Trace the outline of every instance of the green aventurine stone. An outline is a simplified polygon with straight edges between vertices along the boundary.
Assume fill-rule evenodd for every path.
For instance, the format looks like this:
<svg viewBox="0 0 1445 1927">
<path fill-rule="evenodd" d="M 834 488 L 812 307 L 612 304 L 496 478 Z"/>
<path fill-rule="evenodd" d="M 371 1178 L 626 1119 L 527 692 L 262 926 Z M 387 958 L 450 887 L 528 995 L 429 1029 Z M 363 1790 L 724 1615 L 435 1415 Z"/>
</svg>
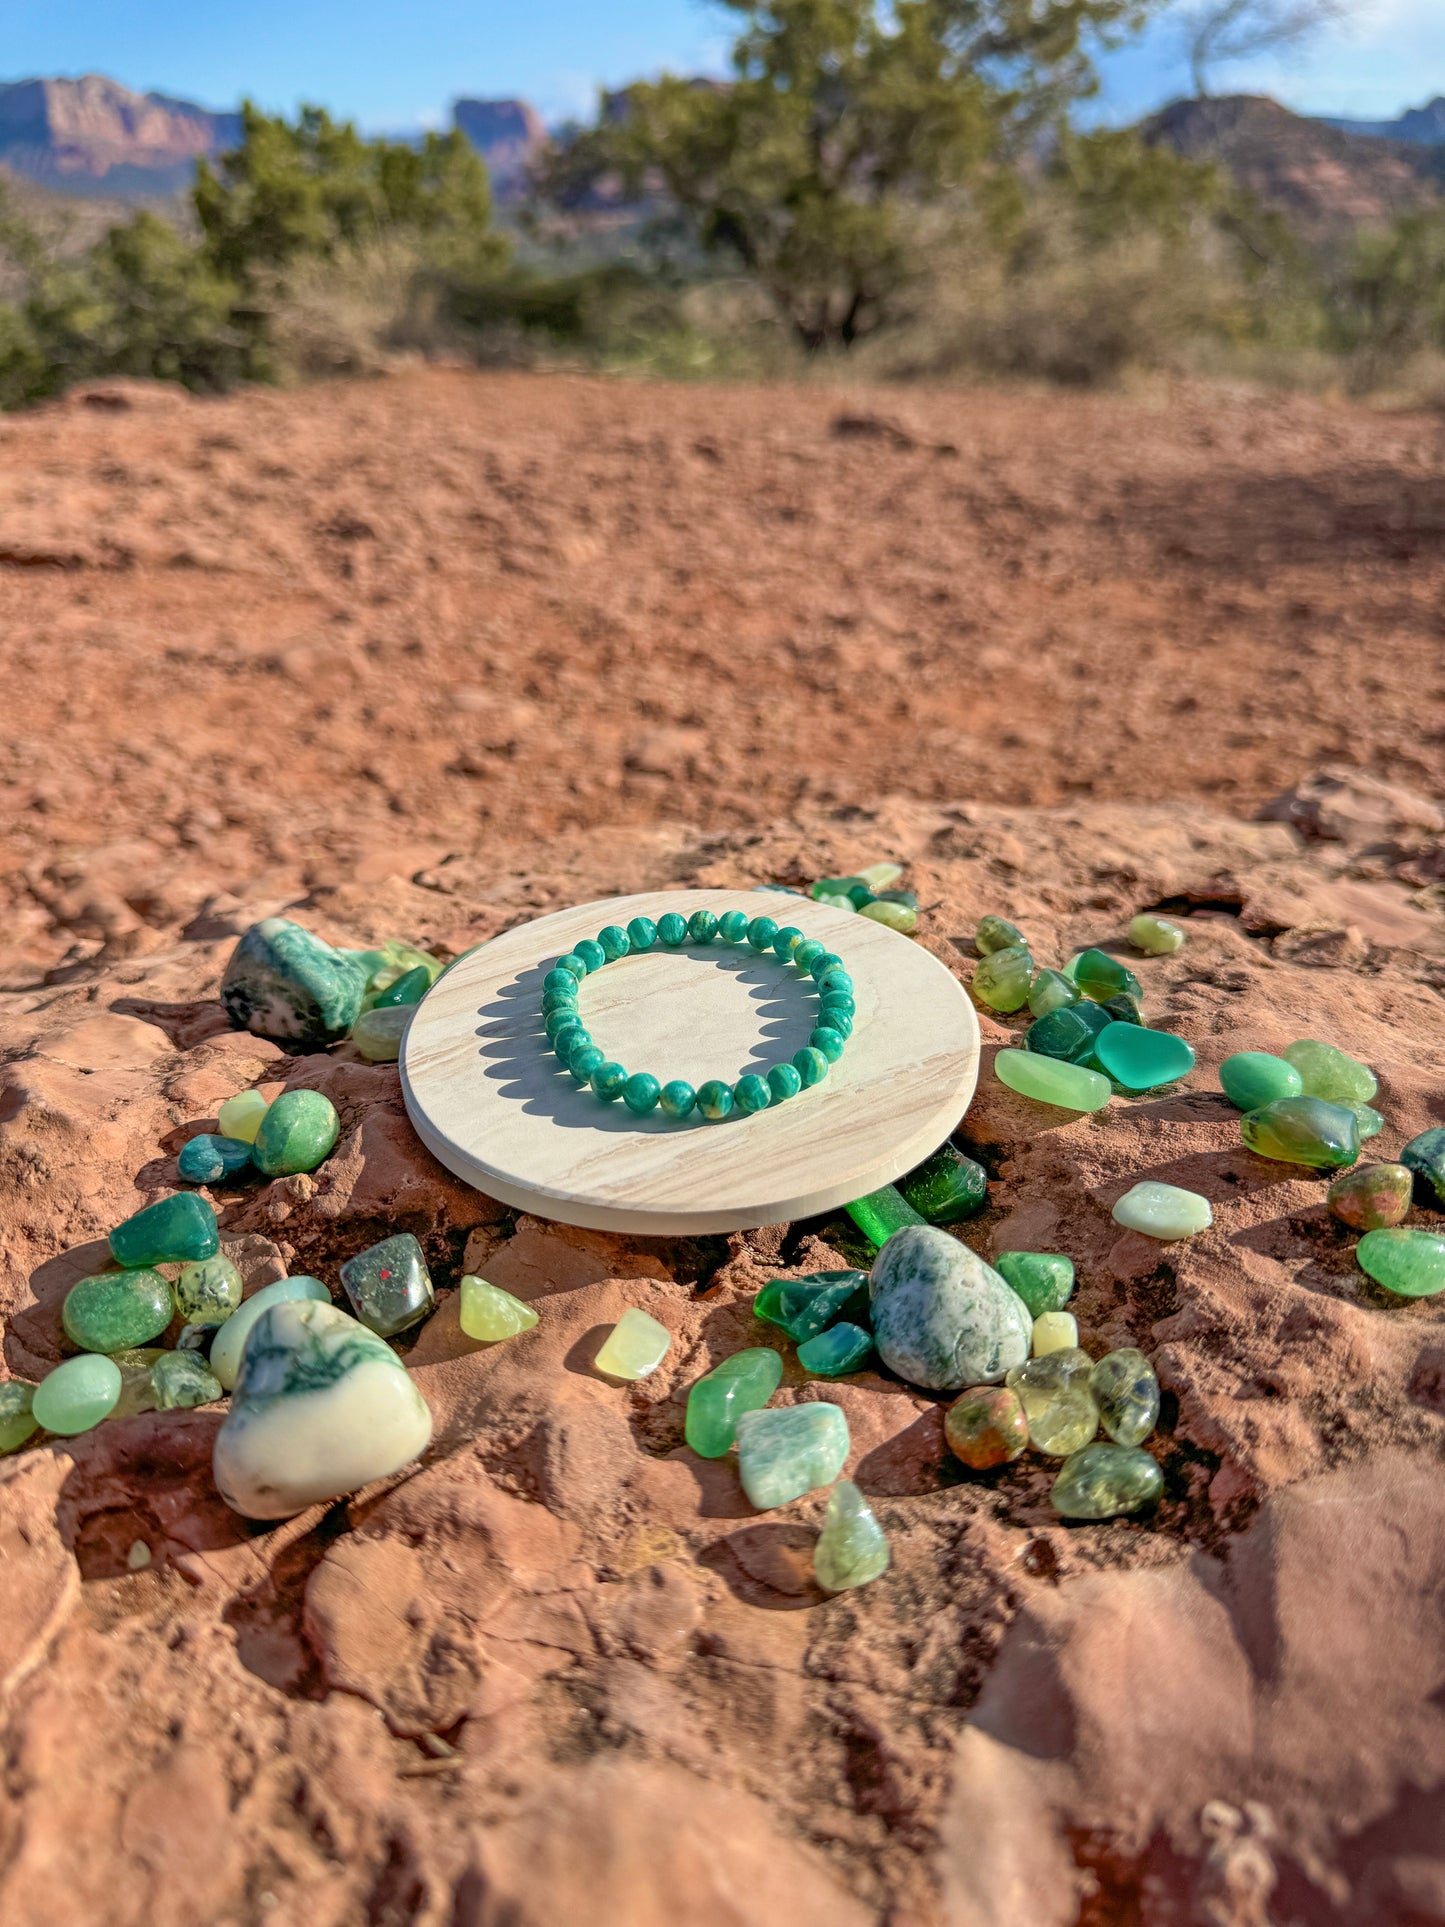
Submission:
<svg viewBox="0 0 1445 1927">
<path fill-rule="evenodd" d="M 994 1266 L 1025 1305 L 1033 1319 L 1063 1309 L 1071 1298 L 1075 1282 L 1075 1266 L 1069 1257 L 1057 1254 L 1011 1251 L 998 1255 L 993 1261 Z"/>
<path fill-rule="evenodd" d="M 907 1226 L 923 1224 L 927 1222 L 907 1201 L 896 1187 L 889 1185 L 845 1205 L 845 1210 L 872 1244 L 880 1248 L 894 1232 Z"/>
<path fill-rule="evenodd" d="M 340 1120 L 332 1101 L 319 1091 L 295 1088 L 284 1092 L 272 1102 L 261 1124 L 253 1149 L 254 1161 L 263 1173 L 272 1177 L 309 1172 L 317 1168 L 331 1152 L 339 1138 Z"/>
<path fill-rule="evenodd" d="M 830 1496 L 821 1533 L 814 1551 L 814 1574 L 819 1587 L 834 1594 L 864 1585 L 880 1577 L 887 1569 L 891 1558 L 885 1534 L 860 1490 L 852 1481 L 840 1481 Z"/>
<path fill-rule="evenodd" d="M 1027 1002 L 1031 1013 L 1035 1018 L 1041 1018 L 1058 1009 L 1068 1007 L 1080 1001 L 1081 995 L 1076 985 L 1061 972 L 1050 968 L 1038 970 L 1031 983 Z"/>
<path fill-rule="evenodd" d="M 1090 1383 L 1094 1363 L 1080 1347 L 1055 1351 L 1032 1359 L 1008 1372 L 1005 1384 L 1019 1395 L 1028 1423 L 1031 1444 L 1049 1456 L 1067 1457 L 1088 1443 L 1097 1431 L 1099 1414 Z"/>
<path fill-rule="evenodd" d="M 799 1345 L 797 1353 L 798 1363 L 810 1374 L 822 1377 L 838 1377 L 858 1369 L 873 1348 L 872 1332 L 846 1320 L 836 1324 Z"/>
<path fill-rule="evenodd" d="M 742 1486 L 750 1502 L 760 1511 L 780 1506 L 834 1480 L 841 1473 L 850 1446 L 846 1416 L 838 1406 L 823 1402 L 806 1402 L 798 1405 L 745 1412 L 737 1424 L 738 1465 Z"/>
<path fill-rule="evenodd" d="M 951 1145 L 946 1145 L 900 1180 L 897 1188 L 905 1199 L 930 1224 L 950 1224 L 976 1215 L 987 1204 L 987 1174 L 982 1166 Z"/>
<path fill-rule="evenodd" d="M 393 984 L 375 994 L 371 1004 L 372 1009 L 411 1007 L 419 1003 L 430 987 L 433 973 L 426 966 L 421 965 L 404 973 Z"/>
<path fill-rule="evenodd" d="M 249 1334 L 265 1313 L 275 1304 L 303 1300 L 330 1304 L 330 1294 L 325 1284 L 309 1275 L 299 1274 L 274 1281 L 251 1295 L 217 1332 L 210 1349 L 210 1367 L 224 1388 L 230 1389 L 236 1382 Z"/>
<path fill-rule="evenodd" d="M 1341 1168 L 1353 1164 L 1358 1157 L 1360 1145 L 1358 1123 L 1353 1111 L 1317 1098 L 1302 1096 L 1275 1100 L 1241 1118 L 1241 1134 L 1246 1145 L 1261 1156 L 1321 1169 Z"/>
<path fill-rule="evenodd" d="M 218 1400 L 225 1395 L 223 1388 L 202 1357 L 194 1351 L 166 1351 L 157 1359 L 151 1369 L 151 1387 L 155 1407 L 160 1410 L 192 1408 Z"/>
<path fill-rule="evenodd" d="M 1026 1004 L 1033 972 L 1033 960 L 1028 950 L 1017 945 L 986 954 L 974 972 L 971 987 L 974 997 L 987 1007 L 1003 1014 L 1015 1012 Z"/>
<path fill-rule="evenodd" d="M 1356 1246 L 1356 1256 L 1361 1269 L 1382 1287 L 1400 1296 L 1415 1297 L 1433 1296 L 1445 1289 L 1445 1236 L 1420 1228 L 1397 1227 L 1369 1231 Z"/>
<path fill-rule="evenodd" d="M 1084 996 L 1101 1002 L 1121 992 L 1130 996 L 1142 1005 L 1143 991 L 1139 979 L 1128 967 L 1102 950 L 1094 948 L 1076 953 L 1065 966 L 1064 974 L 1074 982 Z"/>
<path fill-rule="evenodd" d="M 32 1397 L 32 1410 L 38 1425 L 58 1436 L 74 1436 L 89 1430 L 112 1412 L 120 1398 L 123 1383 L 121 1369 L 111 1358 L 91 1353 L 65 1361 L 35 1387 Z"/>
<path fill-rule="evenodd" d="M 1432 1127 L 1414 1137 L 1402 1148 L 1399 1161 L 1413 1173 L 1414 1195 L 1418 1203 L 1435 1210 L 1445 1208 L 1445 1127 Z"/>
<path fill-rule="evenodd" d="M 796 1340 L 806 1340 L 821 1332 L 848 1310 L 855 1316 L 866 1316 L 868 1303 L 868 1277 L 861 1271 L 848 1269 L 814 1273 L 802 1279 L 772 1279 L 759 1290 L 752 1303 L 755 1316 L 779 1327 Z"/>
<path fill-rule="evenodd" d="M 782 1356 L 770 1347 L 755 1347 L 732 1355 L 695 1383 L 689 1393 L 685 1421 L 685 1436 L 688 1446 L 702 1458 L 723 1457 L 735 1442 L 737 1423 L 744 1413 L 763 1408 L 780 1382 L 783 1370 Z"/>
<path fill-rule="evenodd" d="M 539 1323 L 538 1315 L 532 1308 L 511 1294 L 477 1276 L 468 1274 L 462 1277 L 460 1283 L 459 1323 L 463 1332 L 478 1343 L 497 1343 L 534 1327 Z"/>
<path fill-rule="evenodd" d="M 966 1389 L 950 1407 L 945 1419 L 945 1437 L 951 1451 L 974 1470 L 988 1470 L 1018 1458 L 1029 1443 L 1028 1422 L 1019 1395 L 1005 1386 L 991 1385 Z"/>
<path fill-rule="evenodd" d="M 1327 1203 L 1332 1214 L 1344 1224 L 1361 1233 L 1390 1227 L 1401 1223 L 1410 1209 L 1414 1174 L 1401 1162 L 1356 1167 L 1333 1180 L 1327 1194 Z"/>
<path fill-rule="evenodd" d="M 250 1143 L 215 1134 L 203 1133 L 189 1140 L 181 1149 L 177 1161 L 178 1175 L 187 1181 L 213 1184 L 250 1169 L 252 1162 L 252 1147 Z"/>
<path fill-rule="evenodd" d="M 18 1380 L 10 1380 L 0 1384 L 0 1456 L 20 1448 L 39 1428 L 39 1422 L 33 1414 L 33 1387 Z"/>
<path fill-rule="evenodd" d="M 976 950 L 982 957 L 1010 947 L 1027 948 L 1026 940 L 1020 930 L 1010 922 L 997 916 L 985 915 L 978 923 L 974 941 Z"/>
<path fill-rule="evenodd" d="M 1283 1056 L 1300 1074 L 1305 1095 L 1340 1104 L 1368 1104 L 1378 1089 L 1377 1080 L 1368 1068 L 1331 1045 L 1312 1039 L 1300 1039 L 1286 1047 Z"/>
<path fill-rule="evenodd" d="M 1277 1099 L 1297 1097 L 1304 1093 L 1301 1074 L 1281 1057 L 1258 1051 L 1247 1051 L 1230 1055 L 1220 1065 L 1218 1074 L 1221 1087 L 1231 1104 L 1241 1111 L 1254 1111 Z"/>
<path fill-rule="evenodd" d="M 1133 918 L 1128 927 L 1128 937 L 1131 944 L 1146 955 L 1166 955 L 1179 951 L 1186 939 L 1186 932 L 1179 924 L 1151 913 L 1141 913 Z"/>
<path fill-rule="evenodd" d="M 359 1016 L 350 1033 L 351 1040 L 364 1060 L 371 1063 L 396 1062 L 400 1054 L 401 1043 L 413 1014 L 412 1006 L 390 1007 L 364 1012 Z"/>
<path fill-rule="evenodd" d="M 144 1345 L 166 1329 L 174 1315 L 170 1284 L 159 1273 L 149 1269 L 132 1269 L 83 1279 L 71 1288 L 63 1304 L 62 1321 L 69 1340 L 83 1351 L 109 1354 Z"/>
<path fill-rule="evenodd" d="M 278 1041 L 295 1041 L 323 1047 L 348 1031 L 359 1012 L 370 966 L 363 955 L 336 950 L 291 921 L 274 916 L 252 925 L 241 937 L 226 966 L 219 997 L 233 1025 Z"/>
<path fill-rule="evenodd" d="M 1144 1180 L 1135 1184 L 1116 1201 L 1111 1216 L 1121 1225 L 1162 1241 L 1173 1241 L 1191 1236 L 1213 1225 L 1212 1207 L 1201 1194 L 1158 1181 Z"/>
<path fill-rule="evenodd" d="M 127 1268 L 149 1267 L 166 1262 L 183 1262 L 213 1257 L 220 1247 L 215 1211 L 208 1201 L 189 1191 L 160 1200 L 131 1216 L 109 1234 L 109 1248 L 116 1261 Z"/>
<path fill-rule="evenodd" d="M 243 1280 L 235 1263 L 222 1253 L 212 1258 L 194 1262 L 183 1267 L 173 1289 L 175 1307 L 184 1323 L 214 1328 L 225 1322 L 241 1304 L 243 1295 Z"/>
<path fill-rule="evenodd" d="M 1132 1513 L 1157 1500 L 1163 1491 L 1163 1475 L 1156 1461 L 1137 1446 L 1098 1442 L 1084 1447 L 1067 1458 L 1051 1490 L 1051 1504 L 1065 1518 L 1096 1520 Z"/>
<path fill-rule="evenodd" d="M 1096 1041 L 1114 1020 L 1098 1003 L 1080 1001 L 1073 1005 L 1057 1007 L 1030 1025 L 1024 1035 L 1024 1048 L 1037 1054 L 1068 1062 L 1085 1062 L 1093 1053 Z"/>
<path fill-rule="evenodd" d="M 385 1338 L 410 1327 L 435 1309 L 435 1293 L 422 1249 L 414 1235 L 402 1232 L 369 1247 L 340 1267 L 340 1278 L 359 1322 Z"/>
<path fill-rule="evenodd" d="M 1151 1432 L 1159 1416 L 1160 1392 L 1156 1374 L 1145 1355 L 1135 1347 L 1125 1347 L 1108 1354 L 1094 1366 L 1089 1382 L 1105 1430 L 1118 1445 L 1137 1446 Z"/>
<path fill-rule="evenodd" d="M 1111 1090 L 1108 1078 L 1079 1065 L 1017 1049 L 1004 1049 L 997 1052 L 994 1062 L 995 1072 L 1002 1083 L 1024 1096 L 1062 1108 L 1082 1112 L 1098 1111 L 1109 1101 Z"/>
</svg>

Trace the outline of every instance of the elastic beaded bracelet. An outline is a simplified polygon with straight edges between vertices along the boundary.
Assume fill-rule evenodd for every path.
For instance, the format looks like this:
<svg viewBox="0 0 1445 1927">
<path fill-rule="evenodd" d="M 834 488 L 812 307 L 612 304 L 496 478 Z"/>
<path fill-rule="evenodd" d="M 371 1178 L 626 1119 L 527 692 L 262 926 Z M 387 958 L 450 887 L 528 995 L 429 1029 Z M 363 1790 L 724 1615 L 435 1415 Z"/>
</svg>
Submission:
<svg viewBox="0 0 1445 1927">
<path fill-rule="evenodd" d="M 839 956 L 791 925 L 780 927 L 774 919 L 733 910 L 719 916 L 699 910 L 686 919 L 672 911 L 653 919 L 639 915 L 625 927 L 610 924 L 563 956 L 544 975 L 541 1003 L 543 1025 L 556 1056 L 578 1084 L 589 1088 L 602 1102 L 620 1100 L 638 1117 L 659 1109 L 671 1121 L 683 1121 L 695 1111 L 713 1123 L 734 1114 L 750 1115 L 781 1104 L 822 1081 L 842 1055 L 857 1015 L 852 981 Z M 794 967 L 815 986 L 819 1000 L 818 1017 L 808 1045 L 764 1074 L 746 1073 L 733 1084 L 711 1078 L 696 1090 L 683 1078 L 662 1083 L 648 1072 L 631 1073 L 607 1056 L 584 1025 L 579 1008 L 579 986 L 588 975 L 629 954 L 715 943 L 746 946 Z"/>
</svg>

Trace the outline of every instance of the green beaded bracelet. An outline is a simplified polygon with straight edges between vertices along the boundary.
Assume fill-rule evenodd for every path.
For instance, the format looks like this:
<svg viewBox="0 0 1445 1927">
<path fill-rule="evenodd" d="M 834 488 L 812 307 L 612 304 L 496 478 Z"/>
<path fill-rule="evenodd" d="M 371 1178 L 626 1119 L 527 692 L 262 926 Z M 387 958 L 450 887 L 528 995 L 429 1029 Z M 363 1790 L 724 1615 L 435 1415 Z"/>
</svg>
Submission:
<svg viewBox="0 0 1445 1927">
<path fill-rule="evenodd" d="M 700 910 L 687 919 L 668 911 L 656 919 L 636 916 L 626 926 L 606 925 L 594 939 L 582 939 L 544 974 L 541 1004 L 542 1021 L 555 1055 L 575 1080 L 605 1102 L 620 1100 L 638 1117 L 659 1109 L 671 1121 L 683 1121 L 696 1110 L 707 1121 L 720 1121 L 733 1113 L 748 1115 L 777 1106 L 820 1082 L 842 1055 L 857 1016 L 852 980 L 837 955 L 796 928 L 733 910 L 719 916 Z M 578 988 L 588 975 L 629 954 L 715 943 L 746 946 L 791 964 L 814 985 L 820 1003 L 809 1045 L 761 1075 L 747 1072 L 733 1084 L 710 1078 L 697 1091 L 683 1078 L 662 1083 L 648 1072 L 631 1073 L 607 1056 L 581 1021 Z"/>
</svg>

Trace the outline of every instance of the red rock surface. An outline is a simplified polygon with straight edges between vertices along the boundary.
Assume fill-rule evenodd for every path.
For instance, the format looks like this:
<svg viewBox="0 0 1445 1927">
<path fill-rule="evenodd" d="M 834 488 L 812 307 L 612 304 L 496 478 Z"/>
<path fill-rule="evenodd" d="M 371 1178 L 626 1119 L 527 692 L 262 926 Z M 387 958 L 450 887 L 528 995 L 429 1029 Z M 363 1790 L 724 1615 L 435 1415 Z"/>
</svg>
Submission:
<svg viewBox="0 0 1445 1927">
<path fill-rule="evenodd" d="M 431 377 L 322 394 L 97 412 L 78 405 L 0 427 L 0 627 L 11 731 L 7 952 L 0 1008 L 0 1297 L 7 1371 L 34 1379 L 60 1356 L 59 1302 L 113 1222 L 174 1184 L 177 1149 L 241 1085 L 324 1087 L 342 1114 L 342 1141 L 320 1173 L 215 1195 L 249 1290 L 286 1269 L 323 1275 L 387 1229 L 421 1237 L 444 1297 L 407 1354 L 437 1422 L 425 1462 L 348 1502 L 263 1530 L 229 1514 L 207 1476 L 219 1409 L 140 1415 L 0 1461 L 2 1900 L 7 1923 L 436 1923 L 441 1927 L 769 1923 L 1362 1927 L 1445 1921 L 1444 1333 L 1440 1303 L 1388 1301 L 1360 1275 L 1318 1179 L 1252 1157 L 1209 1072 L 1231 1050 L 1321 1035 L 1368 1059 L 1381 1078 L 1379 1158 L 1445 1115 L 1445 834 L 1428 691 L 1438 670 L 1439 546 L 1422 508 L 1406 533 L 1361 500 L 1406 501 L 1428 444 L 1421 427 L 1306 407 L 887 398 L 914 445 L 833 433 L 841 399 Z M 973 1245 L 1070 1251 L 1086 1345 L 1141 1344 L 1160 1370 L 1165 1499 L 1148 1519 L 1065 1526 L 1049 1509 L 1047 1461 L 971 1475 L 944 1451 L 941 1403 L 869 1372 L 827 1387 L 788 1366 L 779 1398 L 837 1397 L 853 1431 L 850 1465 L 893 1541 L 892 1571 L 864 1592 L 825 1600 L 810 1578 L 823 1495 L 754 1515 L 728 1461 L 699 1462 L 681 1439 L 686 1388 L 757 1332 L 750 1298 L 764 1278 L 859 1257 L 844 1218 L 695 1241 L 625 1241 L 513 1216 L 443 1173 L 410 1135 L 394 1068 L 282 1051 L 227 1029 L 214 994 L 236 933 L 280 908 L 338 942 L 400 935 L 453 950 L 558 903 L 619 889 L 802 879 L 885 857 L 906 861 L 925 910 L 919 939 L 965 978 L 976 917 L 1001 910 L 1053 961 L 1163 903 L 1189 919 L 1182 953 L 1138 962 L 1153 1013 L 1200 1052 L 1187 1088 L 1068 1121 L 984 1079 L 960 1133 L 993 1177 Z M 1215 1226 L 1181 1247 L 1119 1231 L 1108 1209 L 1141 1176 L 1203 1190 Z M 538 1328 L 491 1350 L 464 1339 L 451 1287 L 467 1267 L 537 1305 Z M 630 1304 L 675 1333 L 663 1367 L 632 1388 L 591 1373 L 596 1338 Z M 986 1058 L 1020 1026 L 984 1016 Z"/>
</svg>

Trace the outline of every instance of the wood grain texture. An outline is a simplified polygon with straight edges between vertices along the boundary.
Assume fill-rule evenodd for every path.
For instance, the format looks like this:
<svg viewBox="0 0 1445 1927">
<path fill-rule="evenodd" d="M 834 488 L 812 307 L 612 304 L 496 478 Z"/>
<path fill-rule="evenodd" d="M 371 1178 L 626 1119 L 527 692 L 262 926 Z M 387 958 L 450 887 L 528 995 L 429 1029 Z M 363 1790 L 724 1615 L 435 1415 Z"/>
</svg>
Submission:
<svg viewBox="0 0 1445 1927">
<path fill-rule="evenodd" d="M 717 1232 L 783 1222 L 830 1210 L 899 1177 L 942 1143 L 968 1106 L 978 1074 L 979 1029 L 966 992 L 928 951 L 877 923 L 803 899 L 754 891 L 688 890 L 607 899 L 553 914 L 503 934 L 448 970 L 420 1005 L 405 1036 L 400 1065 L 406 1106 L 420 1138 L 449 1169 L 504 1204 L 578 1226 L 647 1235 Z M 559 955 L 606 924 L 704 909 L 770 916 L 830 945 L 854 979 L 857 1019 L 847 1050 L 823 1082 L 774 1110 L 717 1123 L 641 1118 L 578 1087 L 551 1053 L 539 1015 L 542 978 Z M 807 1043 L 817 1008 L 814 988 L 775 958 L 717 943 L 626 957 L 583 981 L 580 1011 L 598 1046 L 627 1067 L 695 1084 L 765 1071 Z"/>
</svg>

